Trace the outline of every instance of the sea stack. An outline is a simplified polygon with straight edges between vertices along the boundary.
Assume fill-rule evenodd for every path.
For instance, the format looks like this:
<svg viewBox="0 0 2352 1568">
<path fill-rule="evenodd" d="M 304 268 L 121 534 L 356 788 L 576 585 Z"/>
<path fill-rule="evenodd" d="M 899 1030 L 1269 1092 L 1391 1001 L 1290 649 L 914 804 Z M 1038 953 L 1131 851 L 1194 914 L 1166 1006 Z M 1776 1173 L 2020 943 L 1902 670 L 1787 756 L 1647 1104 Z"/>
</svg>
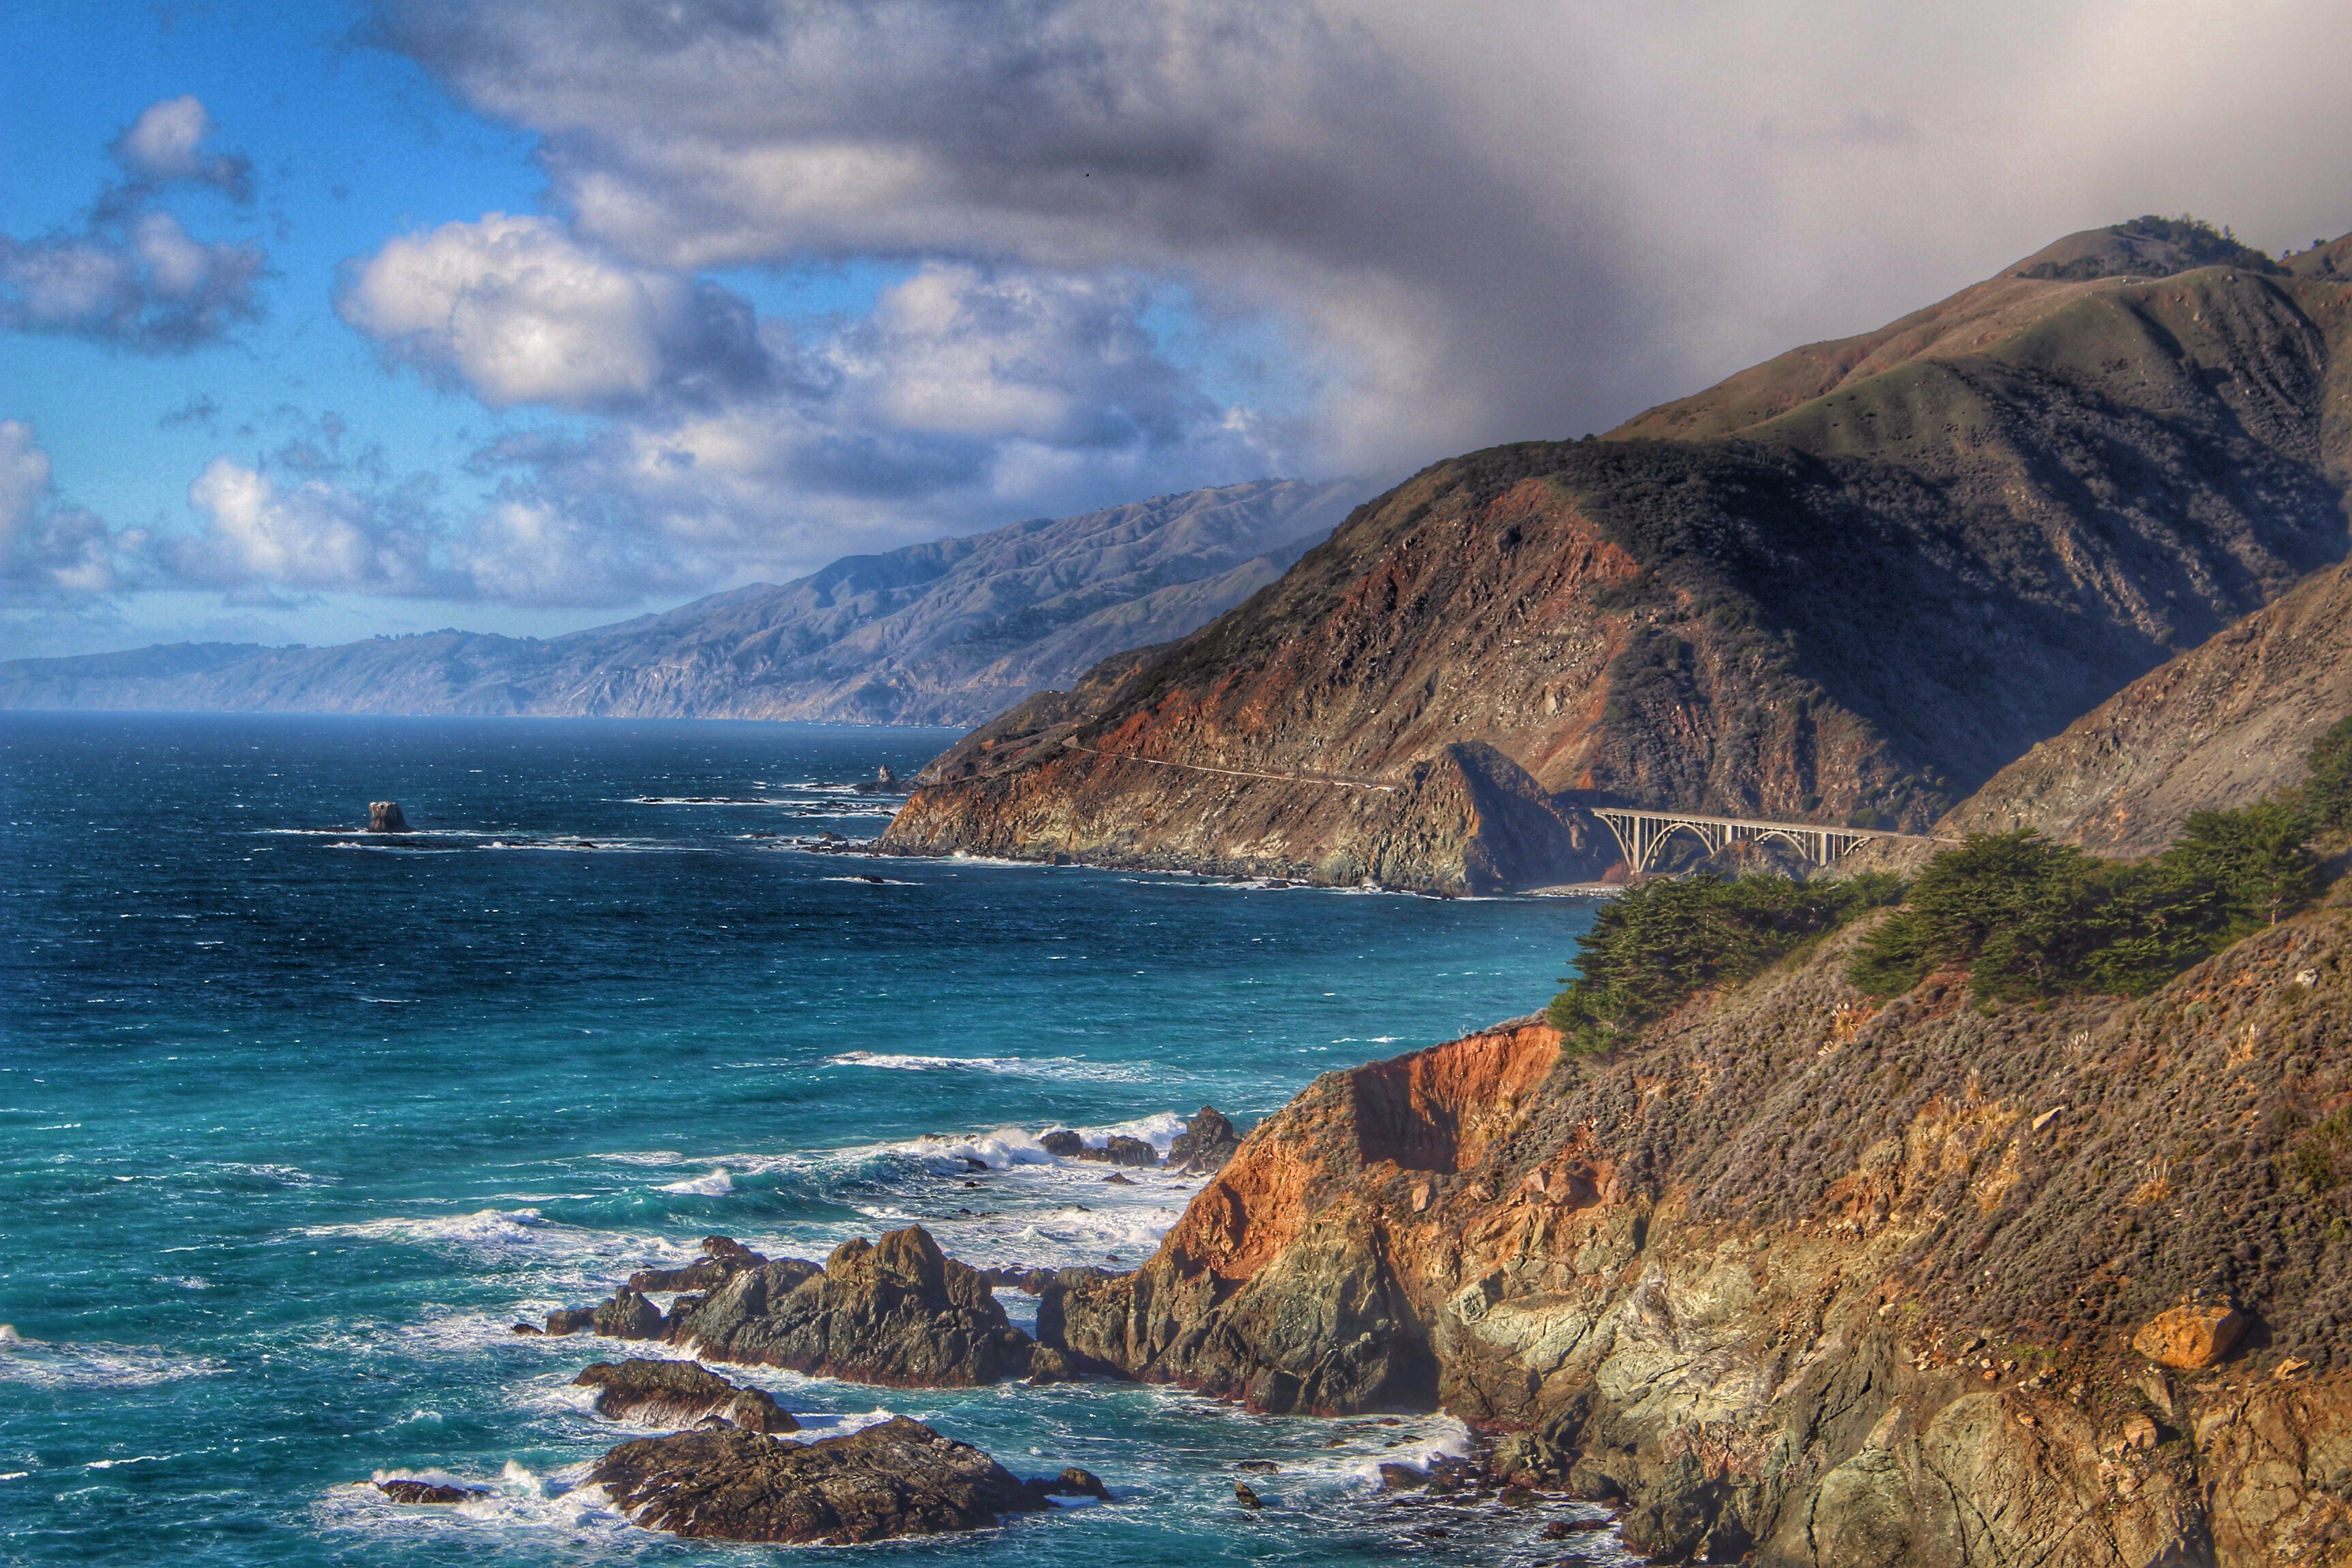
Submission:
<svg viewBox="0 0 2352 1568">
<path fill-rule="evenodd" d="M 372 833 L 406 833 L 414 831 L 406 821 L 400 804 L 391 801 L 370 802 L 368 831 Z"/>
<path fill-rule="evenodd" d="M 898 781 L 892 770 L 885 763 L 877 768 L 876 782 L 884 788 L 889 788 L 895 786 Z"/>
</svg>

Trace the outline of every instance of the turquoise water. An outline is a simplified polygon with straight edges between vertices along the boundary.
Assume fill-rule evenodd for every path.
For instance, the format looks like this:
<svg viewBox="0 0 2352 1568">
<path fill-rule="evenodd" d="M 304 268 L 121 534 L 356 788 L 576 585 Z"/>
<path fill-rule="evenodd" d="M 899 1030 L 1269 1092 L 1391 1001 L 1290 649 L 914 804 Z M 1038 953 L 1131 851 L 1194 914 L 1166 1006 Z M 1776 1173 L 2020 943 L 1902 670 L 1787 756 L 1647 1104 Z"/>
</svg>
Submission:
<svg viewBox="0 0 2352 1568">
<path fill-rule="evenodd" d="M 625 1432 L 586 1414 L 568 1381 L 610 1342 L 514 1337 L 509 1323 L 604 1295 L 634 1267 L 688 1255 L 712 1230 L 798 1256 L 917 1219 L 969 1262 L 1135 1264 L 1182 1205 L 1189 1185 L 1154 1173 L 1124 1189 L 1036 1148 L 1049 1126 L 1168 1139 L 1204 1100 L 1245 1121 L 1271 1110 L 1318 1072 L 1447 1037 L 1540 1003 L 1590 911 L 1575 900 L 1462 900 L 1228 886 L 1099 871 L 821 855 L 799 847 L 818 832 L 870 837 L 891 804 L 835 787 L 885 764 L 909 772 L 950 738 L 943 732 L 715 723 L 14 714 L 1 719 L 0 1263 L 0 1558 L 11 1563 L 767 1562 L 793 1553 L 685 1542 L 628 1527 L 568 1482 Z M 988 1447 L 1020 1474 L 1087 1465 L 1120 1500 L 973 1536 L 877 1549 L 950 1563 L 1546 1562 L 1536 1515 L 1394 1503 L 1366 1484 L 1369 1465 L 1461 1441 L 1452 1423 L 1269 1420 L 1178 1393 L 1103 1385 L 909 1393 L 743 1371 L 820 1428 L 898 1410 Z M 397 1508 L 363 1484 L 374 1475 L 437 1472 L 496 1489 L 463 1510 Z M 1263 1516 L 1231 1506 L 1231 1465 L 1272 1458 Z M 397 842 L 359 833 L 370 798 L 400 800 L 419 834 Z"/>
</svg>

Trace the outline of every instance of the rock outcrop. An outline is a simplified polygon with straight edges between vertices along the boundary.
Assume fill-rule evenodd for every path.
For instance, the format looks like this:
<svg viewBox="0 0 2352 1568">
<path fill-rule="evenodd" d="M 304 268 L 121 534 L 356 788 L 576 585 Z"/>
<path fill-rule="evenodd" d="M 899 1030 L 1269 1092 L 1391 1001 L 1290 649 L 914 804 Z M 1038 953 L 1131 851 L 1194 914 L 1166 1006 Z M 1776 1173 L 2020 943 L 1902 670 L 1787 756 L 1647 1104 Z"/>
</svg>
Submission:
<svg viewBox="0 0 2352 1568">
<path fill-rule="evenodd" d="M 988 1275 L 945 1257 L 920 1226 L 884 1233 L 877 1243 L 856 1238 L 835 1249 L 822 1265 L 801 1259 L 770 1259 L 725 1237 L 705 1238 L 705 1258 L 683 1268 L 642 1270 L 602 1306 L 551 1314 L 547 1333 L 592 1331 L 614 1338 L 667 1342 L 714 1361 L 782 1367 L 800 1373 L 892 1386 L 939 1387 L 979 1385 L 1028 1374 L 1033 1342 L 1011 1324 L 993 1296 Z M 666 1313 L 644 1292 L 680 1289 Z"/>
<path fill-rule="evenodd" d="M 404 834 L 413 831 L 399 804 L 392 801 L 375 801 L 369 804 L 369 819 L 367 832 L 380 834 Z"/>
<path fill-rule="evenodd" d="M 979 1449 L 903 1415 L 848 1435 L 803 1444 L 721 1426 L 636 1440 L 611 1449 L 588 1476 L 634 1523 L 688 1537 L 763 1542 L 845 1544 L 991 1527 L 1006 1516 L 1046 1509 L 1045 1483 L 1024 1483 Z"/>
<path fill-rule="evenodd" d="M 488 1495 L 487 1489 L 403 1478 L 373 1482 L 377 1490 L 394 1502 L 415 1505 L 455 1505 Z"/>
<path fill-rule="evenodd" d="M 881 843 L 905 854 L 975 853 L 1472 892 L 1579 879 L 1616 857 L 1579 807 L 1610 801 L 1779 818 L 1924 828 L 1987 777 L 2171 656 L 2205 639 L 2345 554 L 2352 439 L 2352 277 L 2226 263 L 2168 270 L 2198 248 L 2111 231 L 2050 257 L 2052 276 L 2002 275 L 1862 338 L 1802 348 L 1591 441 L 1506 447 L 1438 464 L 1363 509 L 1268 589 L 1184 639 L 1120 658 L 1002 715 L 932 763 Z"/>
<path fill-rule="evenodd" d="M 1231 1121 L 1211 1105 L 1204 1105 L 1188 1123 L 1186 1131 L 1172 1140 L 1165 1164 L 1184 1174 L 1212 1174 L 1223 1168 L 1239 1148 L 1240 1137 Z"/>
<path fill-rule="evenodd" d="M 599 1390 L 593 1406 L 598 1415 L 644 1426 L 686 1427 L 711 1419 L 751 1432 L 779 1434 L 799 1430 L 798 1423 L 763 1390 L 741 1387 L 691 1362 L 634 1358 L 619 1363 L 596 1363 L 582 1370 L 573 1384 Z"/>
<path fill-rule="evenodd" d="M 2140 1001 L 2085 997 L 2036 1008 L 1968 1004 L 1964 976 L 1943 973 L 1880 1006 L 1842 980 L 1854 929 L 1739 988 L 1695 1000 L 1613 1058 L 1562 1058 L 1554 1032 L 1532 1020 L 1320 1079 L 1255 1129 L 1136 1274 L 1050 1283 L 1039 1306 L 1039 1339 L 1081 1363 L 1244 1399 L 1263 1409 L 1349 1413 L 1444 1407 L 1495 1435 L 1497 1472 L 1622 1502 L 1628 1544 L 1663 1559 L 1852 1566 L 2338 1562 L 2352 1547 L 2352 1369 L 2340 1337 L 2352 1320 L 2352 1142 L 2336 1109 L 2352 1103 L 2352 894 L 2254 935 Z"/>
</svg>

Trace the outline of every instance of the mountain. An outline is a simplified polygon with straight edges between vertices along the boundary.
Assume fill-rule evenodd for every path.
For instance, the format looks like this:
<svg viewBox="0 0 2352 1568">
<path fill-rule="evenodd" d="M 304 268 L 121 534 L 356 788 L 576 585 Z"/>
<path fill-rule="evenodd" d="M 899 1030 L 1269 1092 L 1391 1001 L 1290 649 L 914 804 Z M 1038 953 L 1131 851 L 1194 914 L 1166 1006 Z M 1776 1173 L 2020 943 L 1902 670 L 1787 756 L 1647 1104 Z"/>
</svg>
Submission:
<svg viewBox="0 0 2352 1568">
<path fill-rule="evenodd" d="M 741 587 L 658 615 L 544 640 L 447 631 L 317 649 L 189 644 L 80 658 L 13 660 L 0 665 L 0 707 L 787 719 L 970 725 L 1126 647 L 1182 636 L 1266 585 L 1363 497 L 1358 481 L 1264 480 L 1152 499 L 1070 518 L 1022 521 L 986 533 L 841 560 L 793 584 Z"/>
<path fill-rule="evenodd" d="M 1598 438 L 1500 447 L 1437 464 L 1360 510 L 1273 585 L 1199 631 L 1006 712 L 933 763 L 882 842 L 900 853 L 977 852 L 1475 891 L 1594 873 L 1614 857 L 1581 808 L 1612 802 L 1798 820 L 1925 828 L 2000 768 L 2179 651 L 2196 646 L 2346 553 L 2352 459 L 2352 237 L 2281 265 L 2241 251 L 2203 226 L 2146 219 L 2069 237 L 1952 298 L 1858 338 L 1802 347 Z"/>
<path fill-rule="evenodd" d="M 2352 713 L 2352 567 L 2340 565 L 2317 573 L 2284 597 L 2138 679 L 2005 768 L 1937 826 L 1943 837 L 2029 826 L 2104 856 L 2136 856 L 2161 851 L 2190 811 L 2240 805 L 2303 780 L 2309 746 L 2327 727 Z"/>
</svg>

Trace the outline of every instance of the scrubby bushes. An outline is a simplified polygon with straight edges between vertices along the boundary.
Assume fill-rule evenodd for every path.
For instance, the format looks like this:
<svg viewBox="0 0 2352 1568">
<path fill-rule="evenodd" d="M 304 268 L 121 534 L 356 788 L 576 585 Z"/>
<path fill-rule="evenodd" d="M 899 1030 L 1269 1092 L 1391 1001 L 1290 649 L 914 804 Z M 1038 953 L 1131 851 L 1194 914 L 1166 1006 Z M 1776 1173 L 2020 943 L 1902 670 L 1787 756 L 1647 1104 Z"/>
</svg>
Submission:
<svg viewBox="0 0 2352 1568">
<path fill-rule="evenodd" d="M 1898 900 L 1903 884 L 1893 877 L 1872 873 L 1832 883 L 1801 882 L 1770 874 L 1727 879 L 1704 874 L 1642 882 L 1605 905 L 1582 938 L 1573 964 L 1578 973 L 1550 1004 L 1546 1016 L 1566 1036 L 1566 1049 L 1582 1055 L 1614 1048 L 1700 988 L 1748 978 L 1811 940 L 1867 909 Z"/>
<path fill-rule="evenodd" d="M 2194 812 L 2173 847 L 2150 861 L 2107 862 L 2027 831 L 1971 836 L 1962 847 L 1937 855 L 1916 883 L 1905 908 L 1864 938 L 1850 964 L 1847 976 L 1859 988 L 1879 995 L 1907 990 L 1938 966 L 1966 966 L 1973 995 L 1984 1000 L 2037 1000 L 2080 993 L 2137 995 L 2307 902 L 2318 887 L 2317 861 L 2304 846 L 2313 825 L 2297 802 L 2273 800 L 2238 810 Z"/>
</svg>

